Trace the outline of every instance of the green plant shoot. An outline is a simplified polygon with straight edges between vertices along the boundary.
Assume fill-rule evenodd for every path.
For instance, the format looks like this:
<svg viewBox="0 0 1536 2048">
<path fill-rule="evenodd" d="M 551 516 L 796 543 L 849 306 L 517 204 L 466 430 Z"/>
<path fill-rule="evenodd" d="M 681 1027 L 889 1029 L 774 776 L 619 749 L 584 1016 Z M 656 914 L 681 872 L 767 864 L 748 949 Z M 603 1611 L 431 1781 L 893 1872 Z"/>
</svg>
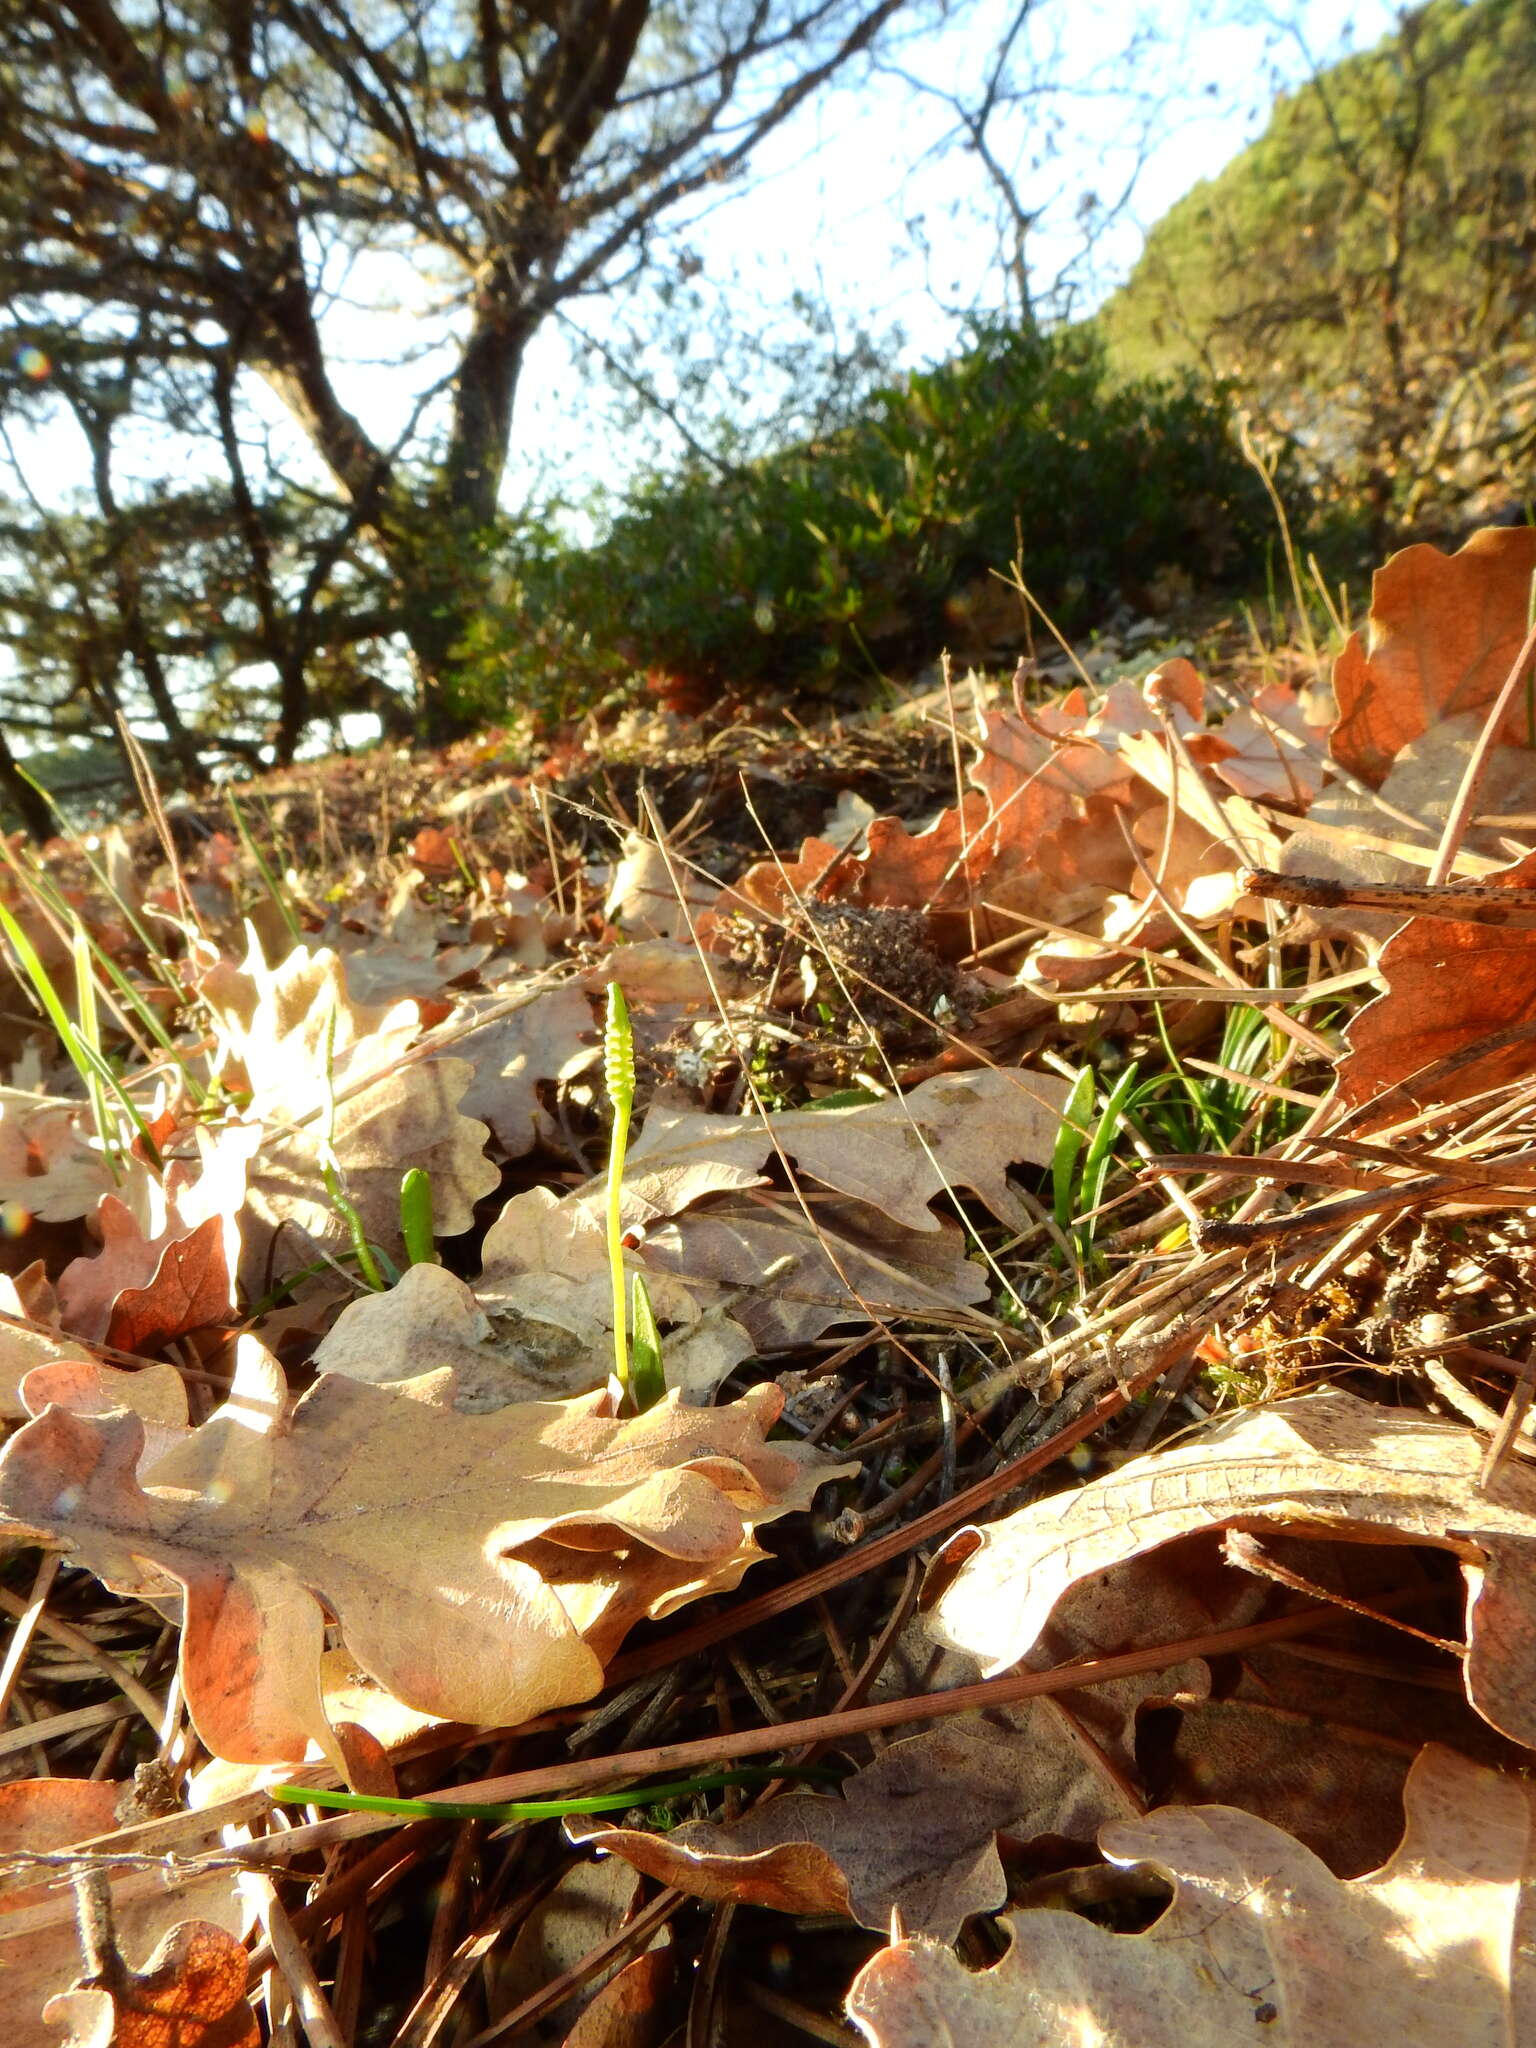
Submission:
<svg viewBox="0 0 1536 2048">
<path fill-rule="evenodd" d="M 129 1097 L 105 1057 L 77 1031 L 40 958 L 23 928 L 4 904 L 0 902 L 0 929 L 89 1094 L 93 1078 L 102 1083 L 123 1109 L 136 1130 L 148 1159 L 157 1170 L 161 1164 L 160 1153 L 136 1104 Z M 99 1133 L 110 1167 L 114 1158 L 112 1133 L 104 1128 Z"/>
<path fill-rule="evenodd" d="M 605 1087 L 613 1113 L 607 1180 L 606 1236 L 612 1288 L 615 1376 L 621 1399 L 641 1413 L 663 1396 L 665 1387 L 659 1332 L 642 1276 L 635 1275 L 634 1300 L 635 1347 L 632 1358 L 629 1340 L 623 1252 L 622 1184 L 635 1082 L 632 1033 L 626 999 L 617 980 L 609 984 L 603 1047 Z"/>
<path fill-rule="evenodd" d="M 1095 1077 L 1091 1067 L 1084 1067 L 1077 1076 L 1065 1107 L 1053 1150 L 1052 1173 L 1054 1217 L 1063 1234 L 1070 1232 L 1075 1212 L 1076 1168 L 1078 1158 L 1092 1135 L 1089 1123 L 1095 1089 Z"/>
<path fill-rule="evenodd" d="M 408 1818 L 450 1818 L 520 1823 L 560 1818 L 577 1813 L 620 1811 L 660 1804 L 704 1791 L 789 1778 L 840 1780 L 844 1773 L 827 1767 L 749 1766 L 653 1786 L 559 1799 L 484 1804 L 357 1794 L 286 1784 L 270 1787 L 270 1798 L 285 1805 L 309 1805 L 342 1811 L 373 1812 Z"/>
<path fill-rule="evenodd" d="M 622 1180 L 634 1090 L 633 1045 L 626 1000 L 617 980 L 609 983 L 603 1047 L 605 1088 L 613 1111 L 607 1179 L 606 1230 L 612 1292 L 615 1377 L 622 1394 L 629 1392 L 629 1365 L 627 1341 L 622 1212 Z"/>
<path fill-rule="evenodd" d="M 435 1242 L 433 1198 L 430 1174 L 424 1169 L 414 1166 L 403 1175 L 400 1191 L 400 1208 L 401 1226 L 408 1265 L 439 1263 Z"/>
<path fill-rule="evenodd" d="M 333 1140 L 335 1111 L 334 1088 L 334 1047 L 336 1012 L 333 1006 L 327 1018 L 324 1076 L 326 1094 L 324 1127 L 319 1136 L 317 1151 L 323 1180 L 330 1198 L 346 1228 L 359 1269 L 366 1284 L 375 1292 L 385 1291 L 396 1275 L 387 1280 L 381 1270 L 382 1253 L 368 1242 L 360 1214 L 345 1193 Z"/>
</svg>

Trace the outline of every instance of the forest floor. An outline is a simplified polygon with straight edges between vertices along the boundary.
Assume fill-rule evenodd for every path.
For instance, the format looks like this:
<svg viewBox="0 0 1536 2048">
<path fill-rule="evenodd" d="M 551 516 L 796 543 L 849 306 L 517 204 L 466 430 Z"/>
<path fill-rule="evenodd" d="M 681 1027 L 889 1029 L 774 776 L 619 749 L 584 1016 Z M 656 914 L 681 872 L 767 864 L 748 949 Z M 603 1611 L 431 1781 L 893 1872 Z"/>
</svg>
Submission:
<svg viewBox="0 0 1536 2048">
<path fill-rule="evenodd" d="M 1526 1935 L 1536 1879 L 1532 1216 L 1536 1172 L 1536 742 L 1526 697 L 1536 536 L 1516 529 L 1393 558 L 1360 634 L 1266 651 L 1234 625 L 1178 652 L 1147 634 L 933 688 L 862 716 L 645 708 L 542 747 L 496 732 L 441 752 L 334 755 L 134 826 L 8 851 L 0 924 L 16 984 L 0 1009 L 0 1609 L 0 2001 L 7 2043 L 435 2048 L 1084 2042 L 1340 2044 L 1525 2038 L 1536 1997 Z"/>
</svg>

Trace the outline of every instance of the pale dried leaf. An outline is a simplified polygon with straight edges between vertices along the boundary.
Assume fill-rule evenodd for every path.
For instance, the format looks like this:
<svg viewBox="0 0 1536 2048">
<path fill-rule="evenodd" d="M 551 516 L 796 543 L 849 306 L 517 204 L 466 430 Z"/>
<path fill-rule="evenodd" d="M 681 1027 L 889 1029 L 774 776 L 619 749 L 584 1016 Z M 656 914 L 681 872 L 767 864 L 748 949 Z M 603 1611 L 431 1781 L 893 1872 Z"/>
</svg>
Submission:
<svg viewBox="0 0 1536 2048">
<path fill-rule="evenodd" d="M 603 1416 L 601 1399 L 520 1404 L 485 1416 L 454 1411 L 450 1371 L 383 1389 L 327 1374 L 287 1418 L 277 1368 L 245 1337 L 233 1398 L 161 1461 L 148 1488 L 134 1476 L 144 1431 L 138 1416 L 79 1417 L 52 1407 L 13 1438 L 0 1462 L 0 1514 L 44 1529 L 110 1584 L 152 1565 L 187 1589 L 181 1672 L 190 1713 L 210 1750 L 241 1761 L 300 1758 L 310 1740 L 338 1756 L 317 1680 L 327 1611 L 334 1613 L 354 1661 L 406 1704 L 439 1717 L 503 1726 L 596 1691 L 604 1659 L 633 1620 L 734 1584 L 759 1554 L 753 1526 L 808 1503 L 817 1485 L 837 1469 L 808 1447 L 762 1442 L 783 1401 L 775 1387 L 759 1387 L 730 1407 L 705 1411 L 667 1402 L 630 1421 Z"/>
<path fill-rule="evenodd" d="M 498 1333 L 532 1379 L 545 1382 L 548 1393 L 570 1393 L 603 1384 L 612 1366 L 613 1291 L 604 1230 L 593 1198 L 577 1193 L 562 1197 L 535 1187 L 508 1202 L 483 1246 L 484 1270 L 475 1290 L 479 1303 L 497 1318 Z M 707 1299 L 712 1290 L 687 1287 L 651 1263 L 649 1247 L 624 1251 L 626 1273 L 645 1272 L 656 1316 L 665 1331 L 665 1380 L 689 1402 L 705 1402 L 725 1375 L 754 1352 L 753 1340 L 741 1323 Z"/>
<path fill-rule="evenodd" d="M 114 1187 L 113 1176 L 99 1148 L 84 1133 L 89 1114 L 80 1103 L 41 1098 L 29 1092 L 0 1087 L 0 1203 L 13 1204 L 30 1216 L 46 1222 L 61 1222 L 92 1213 L 102 1195 Z"/>
<path fill-rule="evenodd" d="M 1007 1916 L 1013 1944 L 1001 1963 L 975 1975 L 935 1942 L 905 1941 L 878 1954 L 854 1980 L 846 2009 L 874 2048 L 1111 2048 L 1225 2048 L 1259 2039 L 1278 2048 L 1375 2048 L 1381 2042 L 1476 2048 L 1534 2038 L 1536 1981 L 1527 1957 L 1536 1863 L 1536 1797 L 1525 1783 L 1431 1746 L 1417 1760 L 1405 1792 L 1407 1825 L 1401 1848 L 1383 1869 L 1342 1883 L 1311 1853 L 1260 1819 L 1228 1807 L 1172 1808 L 1103 1830 L 1102 1849 L 1117 1865 L 1149 1864 L 1172 1882 L 1175 1899 L 1145 1935 L 1112 1934 L 1075 1915 L 1047 1910 Z"/>
<path fill-rule="evenodd" d="M 460 1111 L 487 1124 L 509 1157 L 520 1157 L 537 1144 L 549 1124 L 539 1104 L 539 1084 L 559 1077 L 573 1061 L 587 1058 L 594 1035 L 593 1013 L 586 995 L 578 984 L 564 983 L 546 987 L 534 998 L 509 1014 L 492 1019 L 453 1043 L 454 1057 L 470 1062 L 475 1076 L 460 1101 Z M 477 998 L 464 1007 L 461 1017 L 470 1020 L 485 1003 Z"/>
<path fill-rule="evenodd" d="M 1326 729 L 1309 723 L 1293 689 L 1281 684 L 1269 684 L 1231 714 L 1219 728 L 1221 745 L 1233 750 L 1212 761 L 1212 772 L 1237 793 L 1252 800 L 1306 807 L 1321 789 L 1325 767 L 1322 750 Z"/>
<path fill-rule="evenodd" d="M 489 1131 L 459 1108 L 476 1075 L 469 1061 L 452 1058 L 403 1059 L 419 1022 L 414 1002 L 371 1010 L 350 999 L 336 955 L 299 946 L 270 970 L 254 944 L 241 970 L 222 963 L 203 978 L 203 992 L 221 1025 L 226 1051 L 244 1070 L 253 1092 L 246 1119 L 266 1132 L 251 1168 L 240 1277 L 251 1294 L 262 1294 L 281 1275 L 313 1260 L 317 1250 L 340 1251 L 350 1235 L 325 1185 L 321 1155 L 329 1138 L 346 1196 L 356 1209 L 366 1236 L 393 1257 L 400 1256 L 399 1188 L 406 1167 L 420 1167 L 431 1176 L 436 1228 L 445 1237 L 470 1228 L 474 1203 L 497 1187 L 498 1171 L 483 1153 Z"/>
<path fill-rule="evenodd" d="M 686 1286 L 698 1300 L 726 1306 L 761 1354 L 795 1348 L 837 1323 L 902 1315 L 934 1314 L 947 1319 L 984 1301 L 990 1292 L 988 1274 L 968 1253 L 967 1238 L 956 1224 L 941 1220 L 937 1230 L 917 1232 L 893 1222 L 882 1211 L 834 1197 L 811 1183 L 802 1187 L 810 1208 L 810 1221 L 792 1196 L 745 1193 L 698 1204 L 648 1233 L 643 1249 L 645 1270 Z"/>
<path fill-rule="evenodd" d="M 1173 1449 L 1150 1453 L 1078 1489 L 1048 1497 L 979 1532 L 979 1542 L 937 1601 L 930 1619 L 937 1635 L 981 1659 L 989 1673 L 1009 1668 L 1032 1650 L 1059 1598 L 1072 1585 L 1165 1543 L 1202 1529 L 1258 1524 L 1301 1525 L 1345 1539 L 1421 1543 L 1450 1550 L 1462 1559 L 1469 1590 L 1465 1683 L 1471 1703 L 1489 1723 L 1528 1747 L 1536 1747 L 1536 1578 L 1536 1470 L 1511 1460 L 1483 1490 L 1478 1481 L 1485 1445 L 1469 1431 L 1413 1413 L 1379 1408 L 1343 1393 L 1325 1392 L 1237 1413 Z"/>
<path fill-rule="evenodd" d="M 654 841 L 629 831 L 625 836 L 620 859 L 613 870 L 603 914 L 623 932 L 644 937 L 677 940 L 689 937 L 690 924 L 715 902 L 720 890 L 718 884 L 698 876 L 684 865 L 676 865 L 677 880 L 684 894 L 681 905 L 666 856 Z"/>
<path fill-rule="evenodd" d="M 792 1792 L 755 1809 L 731 1825 L 691 1822 L 662 1835 L 595 1822 L 568 1822 L 571 1839 L 628 1860 L 651 1877 L 707 1900 L 725 1899 L 793 1914 L 838 1913 L 882 1932 L 898 1907 L 905 1927 L 948 1943 L 956 1938 L 966 1916 L 998 1909 L 1008 1893 L 994 1838 L 1028 1805 L 1029 1762 L 1025 1748 L 978 1723 L 966 1728 L 947 1726 L 893 1744 L 871 1765 L 846 1781 L 841 1797 Z"/>
<path fill-rule="evenodd" d="M 15 1278 L 0 1273 L 0 1420 L 19 1419 L 28 1412 L 19 1394 L 23 1378 L 36 1367 L 58 1359 L 72 1357 L 80 1348 L 49 1329 L 36 1326 L 42 1319 L 32 1314 Z"/>
<path fill-rule="evenodd" d="M 806 1174 L 844 1195 L 882 1210 L 911 1231 L 936 1231 L 940 1221 L 929 1205 L 950 1187 L 973 1190 L 999 1218 L 1017 1227 L 1030 1218 L 1005 1177 L 1008 1166 L 1021 1162 L 1046 1165 L 1051 1158 L 1070 1086 L 1056 1074 L 989 1068 L 970 1073 L 936 1076 L 892 1099 L 843 1108 L 775 1113 L 771 1133 L 760 1119 L 653 1110 L 626 1163 L 624 1189 L 626 1219 L 647 1223 L 678 1214 L 702 1196 L 756 1185 L 777 1144 Z"/>
<path fill-rule="evenodd" d="M 547 1324 L 551 1341 L 540 1344 L 529 1330 L 496 1330 L 467 1284 L 437 1265 L 411 1266 L 392 1290 L 364 1296 L 347 1306 L 314 1354 L 316 1368 L 380 1385 L 412 1379 L 424 1372 L 451 1366 L 455 1376 L 454 1406 L 462 1412 L 489 1412 L 515 1401 L 563 1398 L 602 1387 L 614 1364 L 611 1343 L 604 1344 L 603 1308 L 611 1308 L 611 1294 L 591 1301 L 592 1344 L 569 1341 L 573 1333 Z M 669 1346 L 669 1380 L 688 1396 L 691 1390 L 676 1373 Z M 747 1354 L 745 1333 L 737 1359 Z"/>
</svg>

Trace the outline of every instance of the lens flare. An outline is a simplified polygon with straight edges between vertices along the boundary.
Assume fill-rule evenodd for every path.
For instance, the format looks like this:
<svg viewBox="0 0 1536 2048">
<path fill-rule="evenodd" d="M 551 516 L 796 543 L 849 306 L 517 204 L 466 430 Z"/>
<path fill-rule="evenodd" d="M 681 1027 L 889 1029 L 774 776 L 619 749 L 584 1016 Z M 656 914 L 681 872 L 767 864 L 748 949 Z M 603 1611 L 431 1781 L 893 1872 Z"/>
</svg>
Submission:
<svg viewBox="0 0 1536 2048">
<path fill-rule="evenodd" d="M 52 367 L 51 358 L 37 346 L 27 345 L 16 350 L 15 360 L 16 366 L 22 375 L 33 381 L 44 381 L 51 373 Z"/>
</svg>

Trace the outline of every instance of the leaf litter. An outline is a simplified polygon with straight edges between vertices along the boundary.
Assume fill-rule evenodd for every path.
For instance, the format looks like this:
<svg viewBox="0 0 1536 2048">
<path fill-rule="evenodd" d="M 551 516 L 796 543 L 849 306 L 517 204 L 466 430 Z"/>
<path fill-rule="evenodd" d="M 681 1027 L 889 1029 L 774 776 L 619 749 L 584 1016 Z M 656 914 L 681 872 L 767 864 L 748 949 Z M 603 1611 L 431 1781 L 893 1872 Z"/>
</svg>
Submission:
<svg viewBox="0 0 1536 2048">
<path fill-rule="evenodd" d="M 8 1544 L 0 1947 L 45 1958 L 10 1978 L 18 2038 L 260 2039 L 296 2000 L 326 2040 L 498 2040 L 541 2025 L 568 2041 L 757 2040 L 762 2021 L 868 2042 L 1265 2039 L 1522 2038 L 1535 1990 L 1525 1949 L 1536 1500 L 1530 1475 L 1533 1047 L 1532 739 L 1509 674 L 1525 642 L 1536 544 L 1505 531 L 1392 558 L 1331 676 L 1208 677 L 1187 651 L 1061 695 L 1030 665 L 826 737 L 809 783 L 804 740 L 758 735 L 754 847 L 728 770 L 741 733 L 662 721 L 561 744 L 535 777 L 496 734 L 437 759 L 312 767 L 268 797 L 264 872 L 211 816 L 172 841 L 18 850 L 0 893 L 75 1024 L 56 1040 L 20 958 L 0 1101 L 0 1530 Z M 623 1272 L 611 1268 L 600 1028 L 612 981 L 634 1017 L 636 1130 L 615 1185 Z M 638 1414 L 615 1376 L 615 1280 L 655 1310 L 668 1393 Z M 108 1879 L 119 1992 L 84 1986 L 69 1888 Z M 268 1789 L 284 1780 L 419 1803 L 288 1824 Z M 644 1780 L 756 1757 L 762 1781 L 645 1799 Z M 61 905 L 120 968 L 79 1003 Z M 598 1793 L 617 1813 L 532 1819 L 515 1802 Z M 493 1807 L 504 1831 L 432 1816 L 433 1798 Z M 429 1214 L 402 1203 L 405 1170 L 424 1169 Z"/>
</svg>

